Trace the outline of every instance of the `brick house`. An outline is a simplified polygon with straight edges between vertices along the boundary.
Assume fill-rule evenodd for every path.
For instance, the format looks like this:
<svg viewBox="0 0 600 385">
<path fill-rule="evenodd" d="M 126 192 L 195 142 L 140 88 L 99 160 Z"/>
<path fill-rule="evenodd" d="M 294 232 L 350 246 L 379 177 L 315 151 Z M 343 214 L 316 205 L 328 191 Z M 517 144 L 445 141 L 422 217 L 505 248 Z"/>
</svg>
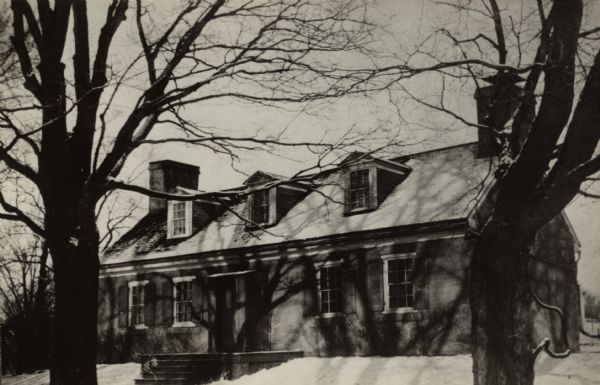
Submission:
<svg viewBox="0 0 600 385">
<path fill-rule="evenodd" d="M 490 171 L 492 160 L 482 141 L 385 159 L 357 153 L 349 155 L 340 166 L 315 175 L 316 189 L 259 170 L 231 192 L 252 192 L 225 205 L 216 198 L 181 202 L 150 198 L 148 213 L 102 256 L 98 327 L 102 361 L 126 360 L 143 353 L 180 352 L 219 352 L 300 349 L 308 355 L 399 354 L 447 354 L 468 353 L 470 340 L 469 267 L 476 235 L 486 211 L 480 204 L 494 178 Z M 564 213 L 547 225 L 535 241 L 529 263 L 536 292 L 543 300 L 566 309 L 569 346 L 577 352 L 580 317 L 576 267 L 579 243 Z M 199 168 L 171 161 L 158 161 L 149 164 L 149 185 L 153 190 L 192 194 L 198 190 Z M 550 335 L 558 348 L 564 347 L 561 323 L 551 314 L 540 308 L 535 323 L 539 340 Z"/>
</svg>

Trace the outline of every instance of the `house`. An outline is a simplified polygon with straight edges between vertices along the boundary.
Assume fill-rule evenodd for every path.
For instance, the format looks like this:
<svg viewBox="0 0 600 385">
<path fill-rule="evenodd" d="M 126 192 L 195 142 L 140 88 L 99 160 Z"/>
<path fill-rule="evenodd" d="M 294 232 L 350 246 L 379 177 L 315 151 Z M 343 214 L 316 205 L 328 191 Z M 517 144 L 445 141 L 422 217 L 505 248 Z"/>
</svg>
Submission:
<svg viewBox="0 0 600 385">
<path fill-rule="evenodd" d="M 469 268 L 477 231 L 486 215 L 481 203 L 495 177 L 489 172 L 496 156 L 490 154 L 489 139 L 480 131 L 480 141 L 441 149 L 386 158 L 357 153 L 349 155 L 339 166 L 310 177 L 317 187 L 258 170 L 240 186 L 225 192 L 235 198 L 211 197 L 190 201 L 171 201 L 150 197 L 149 212 L 102 256 L 98 324 L 101 359 L 107 361 L 127 360 L 144 353 L 269 351 L 297 349 L 308 355 L 430 355 L 468 353 L 470 348 Z M 543 300 L 566 310 L 568 344 L 572 350 L 578 350 L 579 298 L 576 276 L 577 239 L 564 213 L 549 223 L 537 237 L 529 261 L 535 293 Z M 199 167 L 171 161 L 158 161 L 149 164 L 149 185 L 153 190 L 189 194 L 198 193 Z M 566 345 L 560 320 L 542 308 L 536 315 L 537 342 L 549 335 L 558 350 Z"/>
</svg>

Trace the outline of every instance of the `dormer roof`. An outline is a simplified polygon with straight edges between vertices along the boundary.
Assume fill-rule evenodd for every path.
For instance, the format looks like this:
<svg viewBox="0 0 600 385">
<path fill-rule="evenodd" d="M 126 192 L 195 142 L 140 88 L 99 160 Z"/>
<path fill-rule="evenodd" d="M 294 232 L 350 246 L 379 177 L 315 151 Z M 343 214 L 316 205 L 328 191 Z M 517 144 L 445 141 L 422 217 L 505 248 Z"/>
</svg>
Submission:
<svg viewBox="0 0 600 385">
<path fill-rule="evenodd" d="M 264 171 L 258 170 L 248 177 L 242 184 L 247 186 L 251 185 L 255 185 L 264 184 L 269 182 L 287 179 L 287 177 L 280 175 Z"/>
</svg>

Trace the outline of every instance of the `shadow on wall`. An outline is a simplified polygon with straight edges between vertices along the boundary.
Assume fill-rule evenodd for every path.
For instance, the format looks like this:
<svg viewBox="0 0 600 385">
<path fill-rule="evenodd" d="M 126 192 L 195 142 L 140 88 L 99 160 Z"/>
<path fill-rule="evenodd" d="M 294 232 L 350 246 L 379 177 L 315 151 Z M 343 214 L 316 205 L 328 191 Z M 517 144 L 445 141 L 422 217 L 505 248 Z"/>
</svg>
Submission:
<svg viewBox="0 0 600 385">
<path fill-rule="evenodd" d="M 138 273 L 129 276 L 102 278 L 101 283 L 99 322 L 99 359 L 103 362 L 120 362 L 136 360 L 140 354 L 184 352 L 247 351 L 301 349 L 308 355 L 326 356 L 349 355 L 433 355 L 469 353 L 471 343 L 469 292 L 469 272 L 474 240 L 462 237 L 405 243 L 392 242 L 408 234 L 398 232 L 376 247 L 373 240 L 339 242 L 319 245 L 319 249 L 282 247 L 272 251 L 269 258 L 247 249 L 242 255 L 227 257 L 227 265 L 160 273 L 139 269 Z M 535 254 L 554 263 L 568 261 L 569 269 L 543 264 L 532 266 L 536 278 L 532 282 L 541 297 L 551 303 L 556 299 L 570 314 L 578 303 L 571 269 L 575 269 L 573 250 L 567 250 L 568 241 L 554 235 L 565 231 L 550 226 L 547 230 L 549 239 L 561 239 L 561 246 L 542 239 Z M 411 255 L 415 263 L 406 279 L 412 283 L 415 291 L 411 311 L 398 312 L 386 306 L 385 265 L 382 255 Z M 194 276 L 194 299 L 192 305 L 192 326 L 174 327 L 173 278 Z M 129 327 L 127 286 L 129 281 L 148 281 L 145 308 L 145 328 Z M 327 284 L 319 270 L 327 266 L 340 266 L 341 270 L 336 283 L 338 308 L 328 314 L 324 310 L 332 301 L 324 301 Z M 550 335 L 560 346 L 562 326 L 556 318 L 542 310 L 538 317 L 545 330 L 539 327 L 531 342 L 533 349 L 541 338 Z M 243 225 L 233 225 L 245 236 L 259 236 L 259 230 L 249 231 Z M 578 330 L 576 309 L 568 333 Z M 302 225 L 290 220 L 294 225 L 290 233 Z M 574 348 L 577 344 L 575 336 L 570 343 Z"/>
</svg>

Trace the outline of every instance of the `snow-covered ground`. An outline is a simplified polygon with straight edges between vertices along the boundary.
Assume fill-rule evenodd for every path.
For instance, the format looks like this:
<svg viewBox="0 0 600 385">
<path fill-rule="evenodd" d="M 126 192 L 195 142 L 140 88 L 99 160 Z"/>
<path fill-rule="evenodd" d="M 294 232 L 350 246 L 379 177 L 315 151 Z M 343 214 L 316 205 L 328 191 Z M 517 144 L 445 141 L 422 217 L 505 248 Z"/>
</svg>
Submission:
<svg viewBox="0 0 600 385">
<path fill-rule="evenodd" d="M 359 357 L 307 358 L 292 360 L 278 367 L 242 377 L 234 381 L 220 380 L 209 385 L 374 385 L 472 385 L 471 360 L 469 355 L 445 357 Z M 600 384 L 600 344 L 582 339 L 582 353 L 574 354 L 563 360 L 552 359 L 546 356 L 541 356 L 536 364 L 536 385 L 577 385 Z M 118 365 L 98 365 L 98 377 L 100 385 L 133 385 L 133 379 L 139 374 L 139 364 L 130 363 Z M 24 375 L 2 379 L 3 385 L 48 385 L 48 372 L 43 372 L 38 374 Z"/>
<path fill-rule="evenodd" d="M 140 365 L 137 363 L 127 363 L 125 364 L 103 365 L 97 365 L 97 373 L 99 385 L 133 385 L 133 379 L 138 376 L 140 369 Z M 28 374 L 11 377 L 6 377 L 2 378 L 2 385 L 49 385 L 49 376 L 47 371 L 34 374 Z"/>
</svg>

